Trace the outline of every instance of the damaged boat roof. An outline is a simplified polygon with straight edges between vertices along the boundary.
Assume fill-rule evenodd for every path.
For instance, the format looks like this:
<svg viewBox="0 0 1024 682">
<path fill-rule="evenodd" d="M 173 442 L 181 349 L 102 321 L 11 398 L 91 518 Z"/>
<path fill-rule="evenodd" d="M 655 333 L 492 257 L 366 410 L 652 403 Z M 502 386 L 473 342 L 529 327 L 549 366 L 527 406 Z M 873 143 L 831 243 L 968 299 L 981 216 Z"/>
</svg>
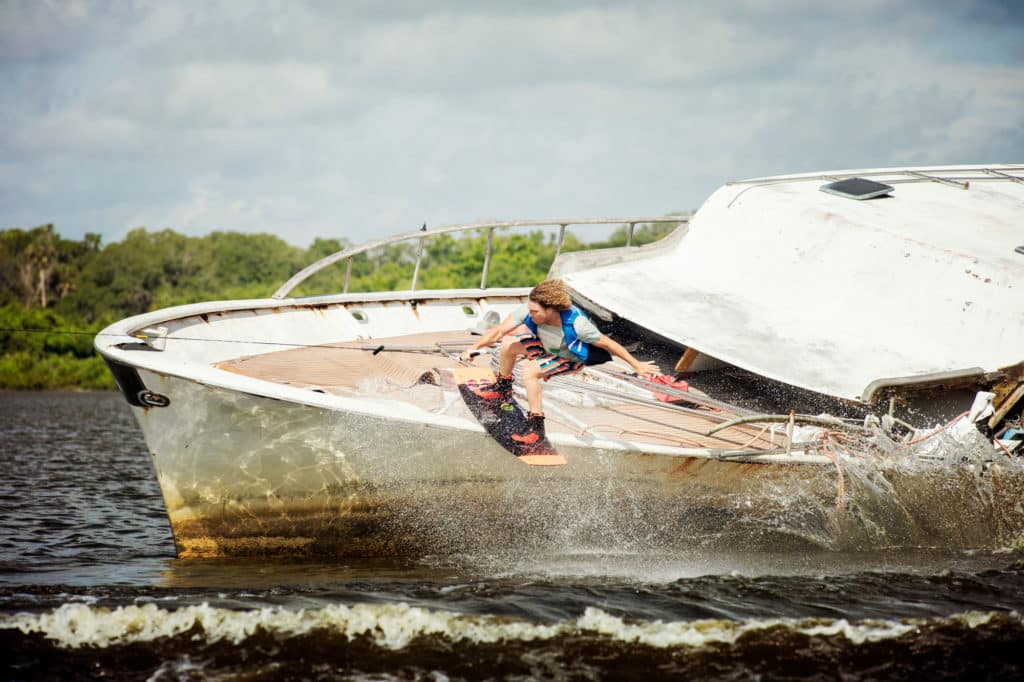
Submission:
<svg viewBox="0 0 1024 682">
<path fill-rule="evenodd" d="M 1024 361 L 1024 165 L 991 165 L 866 170 L 772 177 L 726 184 L 713 194 L 690 221 L 669 238 L 645 247 L 563 255 L 554 269 L 584 301 L 702 353 L 772 379 L 843 399 L 871 401 L 886 387 L 923 385 L 937 380 L 977 376 Z M 854 177 L 889 185 L 893 191 L 861 201 L 821 190 L 825 184 Z"/>
</svg>

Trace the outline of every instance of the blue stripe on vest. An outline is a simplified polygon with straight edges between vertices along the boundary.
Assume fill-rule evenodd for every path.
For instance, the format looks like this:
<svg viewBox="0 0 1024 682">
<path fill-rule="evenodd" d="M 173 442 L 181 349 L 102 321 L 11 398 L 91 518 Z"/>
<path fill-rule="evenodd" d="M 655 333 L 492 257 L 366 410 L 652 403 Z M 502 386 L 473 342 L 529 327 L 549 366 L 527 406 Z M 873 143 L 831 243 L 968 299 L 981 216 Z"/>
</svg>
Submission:
<svg viewBox="0 0 1024 682">
<path fill-rule="evenodd" d="M 575 305 L 570 308 L 560 312 L 563 335 L 569 351 L 582 362 L 586 362 L 589 354 L 589 345 L 578 338 L 574 325 L 575 320 L 581 316 L 586 319 L 585 315 Z M 535 337 L 539 338 L 538 326 L 528 314 L 524 323 Z"/>
</svg>

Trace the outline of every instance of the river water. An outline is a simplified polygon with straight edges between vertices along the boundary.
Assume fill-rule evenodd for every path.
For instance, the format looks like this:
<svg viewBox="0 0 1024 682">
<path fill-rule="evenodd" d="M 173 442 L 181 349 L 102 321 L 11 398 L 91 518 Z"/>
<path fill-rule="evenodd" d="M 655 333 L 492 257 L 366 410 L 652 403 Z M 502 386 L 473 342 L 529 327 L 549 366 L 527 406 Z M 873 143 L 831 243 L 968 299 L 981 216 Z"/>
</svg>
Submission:
<svg viewBox="0 0 1024 682">
<path fill-rule="evenodd" d="M 1024 672 L 1024 553 L 1018 538 L 979 542 L 877 543 L 867 551 L 725 547 L 692 551 L 551 551 L 322 562 L 177 559 L 160 495 L 141 434 L 124 400 L 116 393 L 0 393 L 0 646 L 2 679 L 274 680 L 279 679 L 727 679 L 1019 679 Z"/>
</svg>

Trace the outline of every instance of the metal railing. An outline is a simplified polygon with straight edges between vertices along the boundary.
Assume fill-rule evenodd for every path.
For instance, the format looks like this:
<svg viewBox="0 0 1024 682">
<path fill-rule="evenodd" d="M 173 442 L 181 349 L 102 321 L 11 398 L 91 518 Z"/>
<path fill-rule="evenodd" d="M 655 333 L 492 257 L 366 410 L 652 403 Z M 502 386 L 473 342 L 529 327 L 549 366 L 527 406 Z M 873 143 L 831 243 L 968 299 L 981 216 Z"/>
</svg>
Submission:
<svg viewBox="0 0 1024 682">
<path fill-rule="evenodd" d="M 831 182 L 854 177 L 867 178 L 884 178 L 884 182 L 891 185 L 925 183 L 934 182 L 968 191 L 972 182 L 1007 182 L 1024 183 L 1024 177 L 1011 174 L 1024 172 L 1024 166 L 1016 165 L 1004 165 L 997 168 L 981 166 L 928 167 L 897 169 L 899 168 L 878 169 L 840 173 L 815 173 L 798 175 L 757 178 L 726 183 L 728 185 L 747 185 L 732 198 L 728 205 L 730 207 L 748 191 L 755 188 L 783 184 L 819 181 Z"/>
<path fill-rule="evenodd" d="M 346 269 L 342 294 L 348 292 L 354 258 L 371 250 L 407 241 L 418 240 L 415 262 L 410 290 L 416 290 L 426 243 L 429 238 L 440 235 L 475 230 L 486 230 L 486 248 L 481 272 L 480 289 L 486 288 L 493 247 L 494 230 L 505 228 L 542 227 L 559 227 L 555 258 L 561 254 L 567 227 L 581 225 L 627 225 L 626 247 L 631 246 L 635 228 L 639 224 L 670 223 L 683 224 L 689 222 L 689 216 L 662 216 L 655 217 L 556 219 L 487 222 L 444 226 L 428 230 L 424 228 L 341 250 L 323 258 L 295 274 L 271 296 L 275 299 L 285 299 L 294 288 L 313 275 L 336 262 L 347 259 Z"/>
<path fill-rule="evenodd" d="M 1011 174 L 1024 172 L 1024 165 L 1002 165 L 997 167 L 985 166 L 919 167 L 909 168 L 888 168 L 864 170 L 852 170 L 844 172 L 813 173 L 755 178 L 728 182 L 727 185 L 744 185 L 748 184 L 765 185 L 812 181 L 832 181 L 855 177 L 888 177 L 886 183 L 893 184 L 937 182 L 961 188 L 973 181 L 1008 180 L 1014 182 L 1024 182 L 1024 177 Z M 901 178 L 893 176 L 906 176 Z"/>
</svg>

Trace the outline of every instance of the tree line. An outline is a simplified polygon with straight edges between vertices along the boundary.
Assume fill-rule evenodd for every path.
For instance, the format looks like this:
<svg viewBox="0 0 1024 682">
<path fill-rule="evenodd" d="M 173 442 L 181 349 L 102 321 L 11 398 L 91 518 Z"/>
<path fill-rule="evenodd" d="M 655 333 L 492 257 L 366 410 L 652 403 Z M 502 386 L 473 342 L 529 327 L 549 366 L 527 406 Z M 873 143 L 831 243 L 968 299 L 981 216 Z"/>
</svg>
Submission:
<svg viewBox="0 0 1024 682">
<path fill-rule="evenodd" d="M 314 261 L 351 246 L 347 240 L 318 238 L 305 250 L 272 235 L 217 231 L 202 237 L 185 236 L 170 229 L 151 231 L 141 228 L 130 231 L 122 240 L 104 245 L 100 234 L 88 233 L 80 240 L 63 238 L 51 223 L 30 229 L 13 228 L 0 231 L 0 387 L 17 389 L 114 388 L 113 381 L 93 346 L 93 335 L 115 320 L 169 306 L 208 300 L 268 297 L 293 274 Z M 514 232 L 500 228 L 494 235 L 487 283 L 489 287 L 529 286 L 544 278 L 555 257 L 558 237 L 551 231 Z M 484 233 L 463 233 L 459 236 L 439 235 L 426 241 L 417 288 L 429 289 L 478 287 L 486 248 Z M 354 257 L 349 282 L 349 292 L 398 290 L 410 287 L 417 250 L 416 241 L 384 246 Z M 341 262 L 314 275 L 290 294 L 297 297 L 342 291 L 347 264 Z M 569 232 L 562 247 L 563 252 L 625 245 L 628 228 L 620 226 L 606 240 L 585 242 Z M 639 245 L 657 240 L 672 231 L 679 223 L 638 224 L 631 243 Z"/>
</svg>

